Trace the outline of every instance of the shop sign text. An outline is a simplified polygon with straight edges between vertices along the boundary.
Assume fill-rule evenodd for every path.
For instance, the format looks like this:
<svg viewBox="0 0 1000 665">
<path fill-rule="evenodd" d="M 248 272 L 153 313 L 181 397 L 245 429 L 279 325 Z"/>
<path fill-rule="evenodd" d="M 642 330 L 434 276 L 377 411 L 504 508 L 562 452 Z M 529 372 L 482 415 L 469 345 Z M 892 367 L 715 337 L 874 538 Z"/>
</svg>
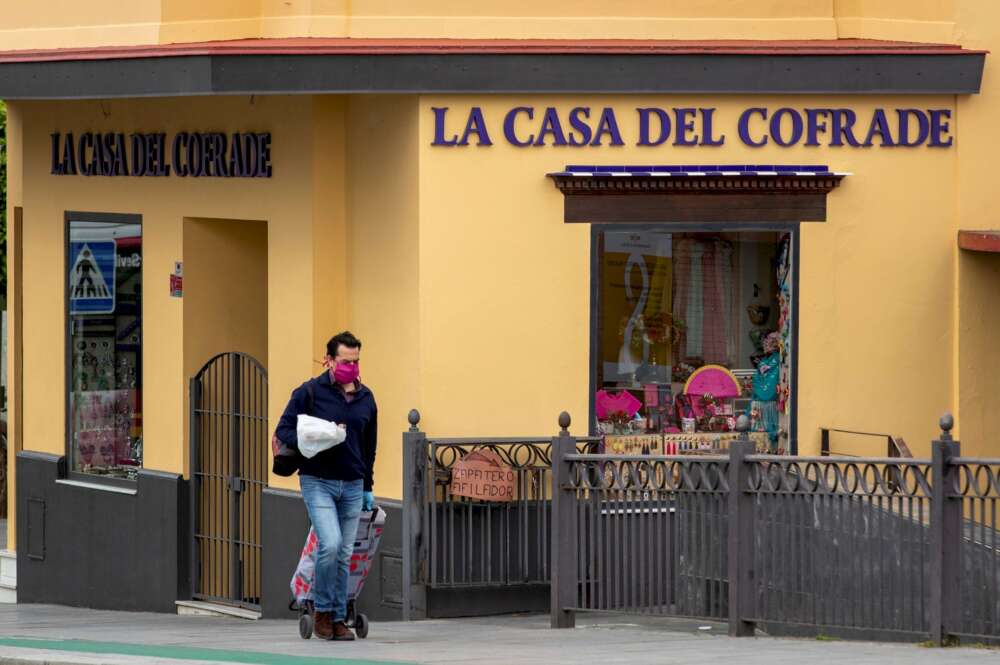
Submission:
<svg viewBox="0 0 1000 665">
<path fill-rule="evenodd" d="M 499 458 L 496 453 L 487 449 L 473 451 L 454 464 L 451 477 L 450 492 L 453 496 L 461 496 L 484 501 L 505 502 L 514 500 L 515 472 Z"/>
<path fill-rule="evenodd" d="M 729 134 L 716 114 L 717 108 L 689 107 L 638 107 L 629 111 L 637 116 L 637 136 L 626 136 L 619 121 L 620 112 L 610 106 L 601 108 L 582 106 L 565 111 L 552 107 L 517 106 L 507 111 L 502 118 L 487 118 L 481 107 L 473 107 L 461 118 L 448 117 L 449 107 L 431 107 L 434 117 L 434 146 L 491 146 L 498 139 L 517 147 L 563 146 L 570 147 L 622 146 L 629 143 L 646 148 L 668 144 L 684 147 L 725 145 Z M 879 108 L 863 114 L 848 108 L 782 108 L 750 107 L 741 112 L 732 128 L 739 142 L 750 147 L 776 146 L 839 147 L 949 147 L 954 143 L 950 132 L 951 109 Z"/>
<path fill-rule="evenodd" d="M 169 137 L 164 133 L 85 133 L 79 134 L 55 132 L 51 134 L 51 175 L 115 176 L 141 176 L 164 177 L 172 175 L 183 177 L 271 178 L 271 133 L 257 133 L 181 132 Z"/>
</svg>

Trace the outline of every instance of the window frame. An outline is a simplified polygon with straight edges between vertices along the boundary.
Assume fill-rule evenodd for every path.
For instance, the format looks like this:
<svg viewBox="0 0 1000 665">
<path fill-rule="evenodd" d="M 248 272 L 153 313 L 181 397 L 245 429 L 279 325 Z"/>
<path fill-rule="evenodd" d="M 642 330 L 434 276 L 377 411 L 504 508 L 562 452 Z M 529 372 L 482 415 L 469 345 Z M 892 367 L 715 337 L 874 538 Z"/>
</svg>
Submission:
<svg viewBox="0 0 1000 665">
<path fill-rule="evenodd" d="M 113 478 L 74 470 L 72 416 L 71 397 L 73 381 L 72 348 L 72 320 L 70 312 L 70 298 L 68 272 L 70 265 L 70 230 L 72 222 L 106 222 L 139 225 L 141 229 L 143 225 L 142 215 L 137 213 L 112 213 L 64 211 L 63 256 L 62 284 L 64 293 L 63 304 L 64 330 L 64 430 L 65 478 L 87 484 L 136 489 L 138 481 L 124 478 Z M 145 317 L 145 296 L 140 297 L 140 310 L 139 345 L 143 369 L 145 351 L 143 343 L 143 324 Z M 141 284 L 145 286 L 145 252 L 140 269 Z M 144 464 L 139 467 L 140 472 L 146 468 Z M 145 442 L 145 423 L 143 429 L 143 439 Z"/>
<path fill-rule="evenodd" d="M 598 367 L 597 362 L 600 356 L 600 303 L 602 234 L 606 232 L 639 232 L 655 230 L 674 233 L 761 232 L 791 233 L 790 260 L 792 275 L 792 319 L 791 323 L 792 349 L 790 362 L 789 455 L 798 455 L 798 447 L 799 320 L 800 254 L 800 223 L 783 222 L 769 223 L 682 223 L 664 222 L 640 224 L 591 224 L 590 310 L 589 370 L 588 414 L 588 431 L 591 436 L 597 436 L 595 395 L 597 390 Z"/>
</svg>

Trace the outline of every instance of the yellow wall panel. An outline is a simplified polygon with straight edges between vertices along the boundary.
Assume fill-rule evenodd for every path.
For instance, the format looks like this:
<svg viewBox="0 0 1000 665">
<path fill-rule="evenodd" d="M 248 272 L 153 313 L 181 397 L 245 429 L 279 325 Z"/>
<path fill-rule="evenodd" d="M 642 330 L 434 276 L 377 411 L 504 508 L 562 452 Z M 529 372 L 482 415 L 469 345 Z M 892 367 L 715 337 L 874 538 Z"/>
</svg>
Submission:
<svg viewBox="0 0 1000 665">
<path fill-rule="evenodd" d="M 167 281 L 177 260 L 183 260 L 183 220 L 189 217 L 259 219 L 268 221 L 267 310 L 279 314 L 268 318 L 270 385 L 272 422 L 284 405 L 283 398 L 311 372 L 313 277 L 311 253 L 301 251 L 312 243 L 310 171 L 310 106 L 279 97 L 263 98 L 233 98 L 35 103 L 24 103 L 24 151 L 25 265 L 49 267 L 25 276 L 25 371 L 46 380 L 25 381 L 25 449 L 62 453 L 65 449 L 63 402 L 64 387 L 63 354 L 65 315 L 62 299 L 52 295 L 64 293 L 63 220 L 64 210 L 130 213 L 143 215 L 144 269 L 144 464 L 150 468 L 179 472 L 185 471 L 184 425 L 188 370 L 184 363 L 184 300 L 170 297 Z M 276 165 L 272 179 L 111 178 L 49 175 L 49 132 L 54 131 L 158 131 L 170 133 L 202 130 L 269 131 L 273 134 L 272 163 Z"/>
<path fill-rule="evenodd" d="M 349 214 L 347 295 L 350 312 L 348 328 L 362 340 L 361 380 L 373 389 L 379 409 L 379 440 L 374 489 L 378 496 L 401 497 L 401 433 L 406 427 L 406 415 L 411 408 L 420 407 L 421 387 L 429 385 L 420 373 L 420 355 L 424 352 L 419 324 L 420 306 L 424 300 L 419 269 L 418 202 L 419 171 L 417 137 L 418 107 L 415 97 L 366 96 L 350 98 L 348 114 L 348 208 Z"/>
<path fill-rule="evenodd" d="M 9 49 L 148 44 L 247 38 L 308 37 L 366 37 L 620 39 L 829 39 L 849 37 L 944 42 L 956 39 L 956 6 L 970 0 L 708 0 L 698 3 L 680 0 L 625 0 L 611 4 L 600 0 L 537 2 L 527 0 L 456 3 L 445 0 L 420 0 L 404 3 L 387 0 L 225 0 L 201 3 L 195 0 L 144 0 L 128 4 L 102 0 L 82 4 L 59 0 L 55 2 L 11 5 L 0 19 L 0 43 Z"/>
</svg>

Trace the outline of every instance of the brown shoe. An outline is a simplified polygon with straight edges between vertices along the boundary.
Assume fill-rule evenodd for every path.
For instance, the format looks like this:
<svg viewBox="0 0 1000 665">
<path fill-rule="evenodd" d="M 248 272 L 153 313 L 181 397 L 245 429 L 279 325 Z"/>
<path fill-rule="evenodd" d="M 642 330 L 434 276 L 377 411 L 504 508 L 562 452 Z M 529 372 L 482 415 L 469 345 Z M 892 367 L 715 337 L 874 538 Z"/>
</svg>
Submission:
<svg viewBox="0 0 1000 665">
<path fill-rule="evenodd" d="M 318 639 L 329 640 L 334 639 L 335 632 L 333 626 L 330 612 L 323 612 L 317 611 L 315 614 L 314 633 Z"/>
<path fill-rule="evenodd" d="M 355 636 L 343 621 L 333 623 L 332 628 L 332 639 L 336 641 L 351 641 L 355 640 Z"/>
</svg>

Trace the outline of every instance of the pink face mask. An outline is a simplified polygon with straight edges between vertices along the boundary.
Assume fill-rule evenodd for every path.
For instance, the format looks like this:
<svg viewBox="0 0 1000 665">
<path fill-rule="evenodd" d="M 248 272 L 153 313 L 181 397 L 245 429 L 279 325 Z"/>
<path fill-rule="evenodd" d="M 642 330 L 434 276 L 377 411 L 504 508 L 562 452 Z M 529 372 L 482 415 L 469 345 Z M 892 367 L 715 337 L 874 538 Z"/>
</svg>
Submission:
<svg viewBox="0 0 1000 665">
<path fill-rule="evenodd" d="M 359 376 L 359 367 L 358 363 L 336 363 L 334 370 L 334 379 L 341 384 L 349 384 L 354 382 Z"/>
</svg>

